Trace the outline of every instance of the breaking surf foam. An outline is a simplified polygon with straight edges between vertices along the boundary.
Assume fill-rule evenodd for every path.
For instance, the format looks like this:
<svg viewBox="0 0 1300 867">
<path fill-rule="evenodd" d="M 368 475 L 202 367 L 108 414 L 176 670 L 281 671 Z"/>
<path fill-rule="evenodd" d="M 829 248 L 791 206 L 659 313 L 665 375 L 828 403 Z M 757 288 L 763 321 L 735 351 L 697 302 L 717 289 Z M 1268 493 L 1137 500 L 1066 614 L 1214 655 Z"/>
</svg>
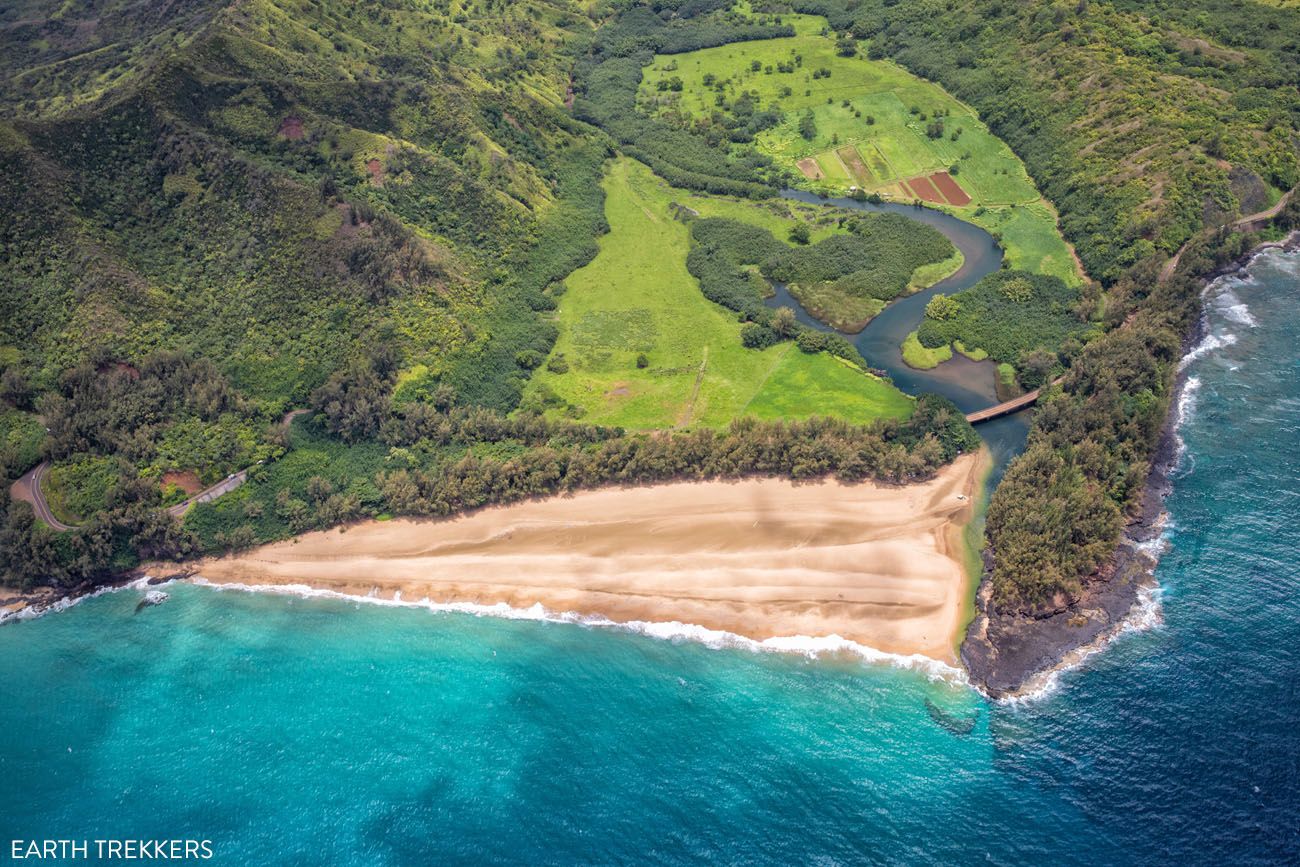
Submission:
<svg viewBox="0 0 1300 867">
<path fill-rule="evenodd" d="M 484 604 L 459 602 L 435 603 L 426 597 L 418 601 L 379 597 L 374 592 L 361 596 L 299 584 L 265 585 L 238 583 L 214 583 L 196 576 L 190 583 L 212 589 L 350 601 L 355 603 L 406 608 L 419 608 L 434 612 L 573 625 L 630 632 L 669 642 L 687 641 L 717 650 L 728 649 L 800 655 L 810 659 L 826 657 L 855 658 L 863 662 L 915 671 L 932 680 L 958 685 L 969 685 L 965 671 L 935 659 L 918 654 L 893 654 L 837 636 L 780 636 L 760 640 L 725 631 L 677 621 L 616 621 L 600 616 L 584 615 L 570 611 L 553 612 L 538 604 L 521 609 L 504 603 Z"/>
</svg>

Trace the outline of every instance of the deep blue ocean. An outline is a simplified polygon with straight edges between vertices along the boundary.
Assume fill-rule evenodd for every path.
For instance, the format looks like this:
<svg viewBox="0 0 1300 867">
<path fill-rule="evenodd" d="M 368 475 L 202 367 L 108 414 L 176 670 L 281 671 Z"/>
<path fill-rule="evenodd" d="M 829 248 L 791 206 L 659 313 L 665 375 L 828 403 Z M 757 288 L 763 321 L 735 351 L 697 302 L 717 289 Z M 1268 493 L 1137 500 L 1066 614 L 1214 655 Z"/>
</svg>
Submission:
<svg viewBox="0 0 1300 867">
<path fill-rule="evenodd" d="M 961 683 L 849 656 L 808 657 L 659 639 L 629 631 L 173 585 L 168 603 L 136 613 L 137 590 L 105 594 L 54 615 L 0 626 L 0 846 L 15 838 L 208 838 L 219 864 L 646 863 L 845 864 L 876 863 L 1294 863 L 1300 855 L 1300 328 L 1300 257 L 1268 252 L 1253 262 L 1250 279 L 1220 281 L 1207 296 L 1210 336 L 1190 363 L 1181 434 L 1185 441 L 1160 568 L 1159 625 L 1127 632 L 1033 700 L 992 704 Z"/>
</svg>

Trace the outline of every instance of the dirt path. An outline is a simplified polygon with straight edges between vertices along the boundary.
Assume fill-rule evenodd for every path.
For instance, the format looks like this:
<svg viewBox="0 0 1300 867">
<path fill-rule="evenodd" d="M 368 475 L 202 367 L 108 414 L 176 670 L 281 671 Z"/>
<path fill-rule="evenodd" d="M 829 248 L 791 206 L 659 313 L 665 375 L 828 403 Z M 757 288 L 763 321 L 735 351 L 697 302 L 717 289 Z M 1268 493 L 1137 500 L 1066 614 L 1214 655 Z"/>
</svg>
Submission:
<svg viewBox="0 0 1300 867">
<path fill-rule="evenodd" d="M 707 370 L 708 358 L 708 346 L 706 345 L 703 351 L 703 358 L 689 398 L 684 406 L 682 413 L 676 426 L 682 428 L 689 424 L 694 414 L 695 406 L 702 383 Z"/>
</svg>

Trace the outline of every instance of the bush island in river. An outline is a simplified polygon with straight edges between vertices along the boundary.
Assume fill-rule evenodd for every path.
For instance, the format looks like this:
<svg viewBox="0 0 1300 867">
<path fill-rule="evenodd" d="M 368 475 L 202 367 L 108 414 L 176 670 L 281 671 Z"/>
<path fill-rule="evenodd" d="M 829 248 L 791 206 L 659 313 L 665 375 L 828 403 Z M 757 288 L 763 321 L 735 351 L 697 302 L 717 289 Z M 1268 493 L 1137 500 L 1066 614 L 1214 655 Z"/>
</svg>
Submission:
<svg viewBox="0 0 1300 867">
<path fill-rule="evenodd" d="M 938 296 L 928 305 L 917 335 L 922 347 L 934 349 L 959 341 L 970 351 L 982 350 L 990 359 L 1023 367 L 1023 356 L 1034 350 L 1056 351 L 1070 337 L 1085 337 L 1089 327 L 1086 308 L 1082 322 L 1077 314 L 1080 301 L 1079 293 L 1056 277 L 1005 270 L 989 275 L 969 289 L 951 296 Z"/>
<path fill-rule="evenodd" d="M 792 293 L 811 314 L 844 332 L 858 332 L 886 303 L 907 291 L 918 269 L 950 259 L 955 249 L 940 232 L 897 215 L 854 216 L 840 222 L 848 231 L 811 245 L 790 247 L 760 228 L 729 219 L 706 219 L 693 222 L 691 232 L 695 243 L 688 258 L 688 267 L 708 298 L 766 326 L 770 315 L 760 300 L 767 290 L 759 275 L 786 283 Z"/>
</svg>

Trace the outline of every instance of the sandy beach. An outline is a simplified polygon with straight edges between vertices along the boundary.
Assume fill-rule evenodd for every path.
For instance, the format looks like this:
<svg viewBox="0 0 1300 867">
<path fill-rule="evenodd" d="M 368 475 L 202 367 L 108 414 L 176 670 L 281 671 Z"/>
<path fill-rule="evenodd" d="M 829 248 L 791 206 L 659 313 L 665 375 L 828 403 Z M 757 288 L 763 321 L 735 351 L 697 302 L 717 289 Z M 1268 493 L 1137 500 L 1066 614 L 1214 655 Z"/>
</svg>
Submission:
<svg viewBox="0 0 1300 867">
<path fill-rule="evenodd" d="M 952 664 L 969 584 L 961 562 L 960 530 L 970 519 L 984 455 L 965 455 L 927 482 L 906 486 L 825 482 L 798 484 L 776 479 L 678 483 L 636 488 L 610 488 L 492 508 L 454 519 L 373 521 L 305 536 L 200 564 L 197 574 L 215 584 L 300 584 L 362 596 L 370 594 L 412 601 L 494 603 L 603 616 L 616 621 L 680 621 L 755 638 L 837 635 L 894 654 L 921 654 Z"/>
</svg>

